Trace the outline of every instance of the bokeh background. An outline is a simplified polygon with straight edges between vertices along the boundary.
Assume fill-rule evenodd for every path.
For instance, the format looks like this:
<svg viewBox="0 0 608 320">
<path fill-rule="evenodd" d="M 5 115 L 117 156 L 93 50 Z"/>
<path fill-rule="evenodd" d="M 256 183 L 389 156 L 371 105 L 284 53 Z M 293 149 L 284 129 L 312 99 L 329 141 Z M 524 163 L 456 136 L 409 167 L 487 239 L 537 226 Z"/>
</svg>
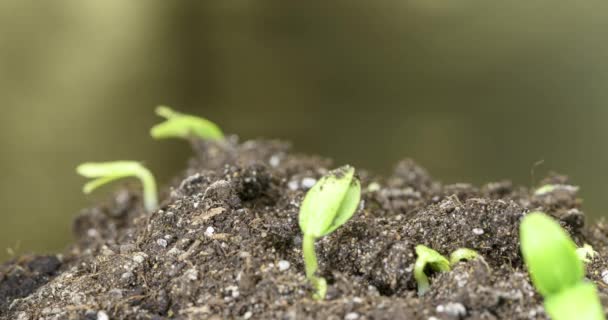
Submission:
<svg viewBox="0 0 608 320">
<path fill-rule="evenodd" d="M 400 158 L 412 157 L 445 183 L 465 181 L 478 184 L 507 178 L 526 187 L 534 183 L 530 173 L 536 161 L 544 160 L 538 175 L 553 170 L 569 174 L 582 188 L 586 212 L 595 218 L 606 215 L 608 142 L 608 2 L 603 0 L 569 1 L 564 0 L 510 1 L 375 0 L 299 1 L 270 0 L 176 1 L 65 1 L 1 0 L 0 5 L 0 261 L 9 257 L 6 247 L 17 253 L 62 251 L 71 239 L 71 220 L 80 209 L 103 197 L 103 192 L 87 198 L 79 192 L 84 181 L 73 172 L 78 162 L 124 159 L 144 160 L 164 183 L 183 166 L 189 156 L 189 145 L 179 141 L 152 142 L 146 130 L 159 120 L 152 113 L 154 105 L 163 104 L 208 117 L 230 132 L 246 138 L 269 137 L 293 141 L 296 151 L 321 154 L 386 174 Z"/>
</svg>

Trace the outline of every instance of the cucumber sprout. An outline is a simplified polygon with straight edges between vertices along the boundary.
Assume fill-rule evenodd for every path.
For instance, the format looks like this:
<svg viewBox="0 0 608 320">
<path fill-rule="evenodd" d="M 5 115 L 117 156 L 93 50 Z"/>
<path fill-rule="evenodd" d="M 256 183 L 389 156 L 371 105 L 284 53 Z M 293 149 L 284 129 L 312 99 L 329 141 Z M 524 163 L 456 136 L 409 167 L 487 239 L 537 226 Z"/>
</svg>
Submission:
<svg viewBox="0 0 608 320">
<path fill-rule="evenodd" d="M 84 177 L 95 179 L 84 185 L 83 192 L 87 194 L 102 186 L 119 179 L 131 177 L 135 177 L 139 179 L 143 186 L 143 192 L 144 206 L 148 212 L 154 211 L 158 207 L 157 190 L 155 180 L 152 174 L 149 170 L 139 163 L 134 161 L 115 161 L 117 162 L 94 163 L 84 163 L 77 167 L 77 172 Z"/>
</svg>

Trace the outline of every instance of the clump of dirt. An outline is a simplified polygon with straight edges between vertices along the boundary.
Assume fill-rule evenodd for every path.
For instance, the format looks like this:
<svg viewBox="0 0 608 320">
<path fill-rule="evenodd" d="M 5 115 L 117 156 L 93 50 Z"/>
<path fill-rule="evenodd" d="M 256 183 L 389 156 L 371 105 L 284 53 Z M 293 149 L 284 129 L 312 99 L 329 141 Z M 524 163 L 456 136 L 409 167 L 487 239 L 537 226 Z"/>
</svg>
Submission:
<svg viewBox="0 0 608 320">
<path fill-rule="evenodd" d="M 559 220 L 579 245 L 590 243 L 600 254 L 588 266 L 588 278 L 597 284 L 603 302 L 608 301 L 608 225 L 602 222 L 587 227 L 575 188 L 564 176 L 553 175 L 545 181 L 563 186 L 549 193 L 539 195 L 505 181 L 487 184 L 478 188 L 467 184 L 442 185 L 411 160 L 400 161 L 391 177 L 383 178 L 358 169 L 363 189 L 362 202 L 354 218 L 329 236 L 319 240 L 317 246 L 321 272 L 329 284 L 327 300 L 312 301 L 310 287 L 304 275 L 298 219 L 299 206 L 307 190 L 334 165 L 327 159 L 290 153 L 288 144 L 275 141 L 250 141 L 240 144 L 232 137 L 220 143 L 193 141 L 195 156 L 185 171 L 164 191 L 161 208 L 153 213 L 144 213 L 139 193 L 128 188 L 117 191 L 106 203 L 83 211 L 74 222 L 75 243 L 62 255 L 41 257 L 29 256 L 12 260 L 0 267 L 0 319 L 312 319 L 546 319 L 541 299 L 530 284 L 519 250 L 518 225 L 528 211 L 542 210 Z M 422 243 L 446 255 L 461 247 L 477 250 L 484 259 L 458 263 L 452 271 L 433 275 L 429 292 L 419 298 L 413 277 L 414 247 Z"/>
</svg>

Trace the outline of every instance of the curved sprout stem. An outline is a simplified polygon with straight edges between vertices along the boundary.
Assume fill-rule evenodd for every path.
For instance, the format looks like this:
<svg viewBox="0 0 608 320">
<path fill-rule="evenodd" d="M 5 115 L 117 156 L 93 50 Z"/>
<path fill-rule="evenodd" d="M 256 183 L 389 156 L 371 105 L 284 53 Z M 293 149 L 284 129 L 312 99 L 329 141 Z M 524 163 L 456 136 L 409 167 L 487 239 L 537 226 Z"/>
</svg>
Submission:
<svg viewBox="0 0 608 320">
<path fill-rule="evenodd" d="M 428 277 L 425 273 L 425 268 L 430 267 L 433 271 L 442 272 L 450 271 L 450 264 L 447 259 L 436 251 L 429 248 L 423 245 L 417 245 L 415 250 L 418 257 L 414 266 L 414 277 L 418 285 L 418 293 L 420 296 L 427 292 L 430 286 Z"/>
<path fill-rule="evenodd" d="M 316 257 L 315 248 L 315 237 L 308 235 L 304 235 L 303 240 L 302 247 L 305 265 L 306 276 L 311 282 L 316 291 L 312 297 L 317 300 L 321 300 L 325 298 L 327 287 L 326 280 L 323 278 L 316 275 L 318 268 L 318 262 Z"/>
</svg>

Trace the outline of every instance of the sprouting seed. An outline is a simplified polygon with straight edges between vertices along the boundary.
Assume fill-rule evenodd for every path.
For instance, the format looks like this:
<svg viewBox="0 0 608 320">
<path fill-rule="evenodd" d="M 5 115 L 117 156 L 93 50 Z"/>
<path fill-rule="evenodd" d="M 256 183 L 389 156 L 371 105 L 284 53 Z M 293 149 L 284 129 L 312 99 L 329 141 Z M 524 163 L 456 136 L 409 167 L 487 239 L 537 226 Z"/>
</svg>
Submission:
<svg viewBox="0 0 608 320">
<path fill-rule="evenodd" d="M 447 258 L 446 258 L 438 252 L 423 245 L 417 245 L 415 249 L 417 256 L 414 268 L 414 277 L 418 286 L 418 294 L 422 295 L 427 292 L 430 286 L 429 279 L 425 272 L 427 267 L 436 272 L 445 272 L 450 271 L 450 263 Z"/>
<path fill-rule="evenodd" d="M 166 121 L 156 125 L 150 131 L 151 136 L 156 139 L 175 138 L 179 138 L 186 139 L 192 137 L 196 137 L 208 140 L 220 140 L 224 138 L 224 135 L 220 128 L 214 123 L 206 119 L 199 117 L 180 113 L 173 110 L 166 106 L 160 106 L 156 108 L 156 114 L 166 119 Z"/>
<path fill-rule="evenodd" d="M 360 201 L 361 188 L 359 181 L 354 175 L 355 169 L 350 166 L 344 166 L 330 172 L 319 180 L 307 193 L 301 205 L 299 216 L 299 225 L 303 235 L 302 249 L 307 277 L 315 289 L 314 299 L 324 299 L 326 294 L 327 286 L 325 279 L 316 275 L 318 264 L 315 251 L 315 241 L 320 238 L 331 233 L 348 221 L 354 214 Z"/>
<path fill-rule="evenodd" d="M 548 315 L 555 320 L 603 320 L 604 316 L 595 285 L 584 281 L 584 264 L 573 241 L 558 223 L 544 213 L 537 212 L 526 215 L 520 226 L 520 238 L 522 254 L 533 284 L 538 292 L 545 298 L 544 305 Z M 585 259 L 588 253 L 585 248 Z"/>
<path fill-rule="evenodd" d="M 592 246 L 586 243 L 580 248 L 576 248 L 576 252 L 580 259 L 585 263 L 591 263 L 594 258 L 598 255 L 598 252 L 594 250 Z"/>
<path fill-rule="evenodd" d="M 94 179 L 84 185 L 83 192 L 87 194 L 102 186 L 119 179 L 131 177 L 135 177 L 139 179 L 143 186 L 143 192 L 144 206 L 148 212 L 154 211 L 158 207 L 157 190 L 155 179 L 150 171 L 138 162 L 132 161 L 117 161 L 115 162 L 93 163 L 85 163 L 78 166 L 76 170 L 81 175 L 85 177 Z"/>
<path fill-rule="evenodd" d="M 471 249 L 465 248 L 460 248 L 456 250 L 450 255 L 450 265 L 453 266 L 459 262 L 464 260 L 469 261 L 477 259 L 480 255 L 475 251 Z"/>
<path fill-rule="evenodd" d="M 556 185 L 550 184 L 546 184 L 535 190 L 534 195 L 538 196 L 550 193 L 554 191 L 557 187 Z"/>
</svg>

